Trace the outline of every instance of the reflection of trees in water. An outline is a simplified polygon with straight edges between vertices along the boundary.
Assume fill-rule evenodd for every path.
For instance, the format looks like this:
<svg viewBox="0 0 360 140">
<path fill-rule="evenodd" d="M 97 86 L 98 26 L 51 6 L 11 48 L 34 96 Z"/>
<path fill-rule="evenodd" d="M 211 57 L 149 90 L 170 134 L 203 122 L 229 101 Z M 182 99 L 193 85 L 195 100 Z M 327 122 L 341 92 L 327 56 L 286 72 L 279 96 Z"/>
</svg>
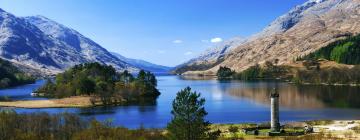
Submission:
<svg viewBox="0 0 360 140">
<path fill-rule="evenodd" d="M 156 106 L 139 106 L 139 112 L 155 112 L 157 108 Z"/>
<path fill-rule="evenodd" d="M 91 115 L 106 114 L 114 114 L 115 112 L 115 108 L 113 107 L 92 107 L 88 108 L 79 108 L 78 113 L 81 115 Z"/>
<path fill-rule="evenodd" d="M 360 87 L 336 86 L 297 86 L 283 83 L 278 86 L 278 90 L 280 94 L 280 104 L 282 107 L 293 108 L 309 108 L 307 109 L 316 108 L 332 107 L 341 108 L 360 108 L 360 98 L 358 98 L 360 93 Z M 269 97 L 270 95 L 270 91 L 274 86 L 274 84 L 261 83 L 251 85 L 245 83 L 240 86 L 232 86 L 227 89 L 227 93 L 236 97 L 247 98 L 253 100 L 258 103 L 269 105 L 270 101 Z"/>
<path fill-rule="evenodd" d="M 330 107 L 343 108 L 360 108 L 360 97 L 359 99 L 360 93 L 360 87 L 342 86 L 299 86 L 299 90 L 303 93 L 307 93 L 309 92 L 313 94 L 328 106 Z"/>
<path fill-rule="evenodd" d="M 190 75 L 182 75 L 178 77 L 182 80 L 213 80 L 217 78 L 214 76 L 204 76 Z"/>
<path fill-rule="evenodd" d="M 89 115 L 89 116 L 93 115 L 110 114 L 115 114 L 119 110 L 122 112 L 129 113 L 135 110 L 138 110 L 140 114 L 143 113 L 149 112 L 153 112 L 156 111 L 157 107 L 155 106 L 118 106 L 108 107 L 104 106 L 102 107 L 97 107 L 83 108 L 79 108 L 78 113 L 81 115 Z"/>
<path fill-rule="evenodd" d="M 278 89 L 280 96 L 279 100 L 280 104 L 281 107 L 294 108 L 321 108 L 324 106 L 322 102 L 315 98 L 310 94 L 301 94 L 297 89 L 295 86 L 289 86 L 285 84 L 279 84 Z M 237 97 L 246 98 L 250 99 L 258 103 L 264 104 L 266 105 L 270 105 L 270 92 L 272 88 L 276 85 L 269 83 L 271 84 L 265 83 L 260 83 L 258 84 L 254 84 L 251 86 L 247 86 L 246 84 L 242 86 L 237 88 L 233 88 L 229 89 L 229 94 Z"/>
</svg>

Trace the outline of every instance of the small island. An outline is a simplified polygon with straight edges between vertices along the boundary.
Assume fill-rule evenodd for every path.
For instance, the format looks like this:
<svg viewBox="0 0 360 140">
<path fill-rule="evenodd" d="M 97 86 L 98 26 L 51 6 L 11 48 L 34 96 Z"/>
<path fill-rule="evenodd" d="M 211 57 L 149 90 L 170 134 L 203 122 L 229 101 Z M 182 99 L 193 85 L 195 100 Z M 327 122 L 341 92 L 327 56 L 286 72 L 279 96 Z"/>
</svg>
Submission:
<svg viewBox="0 0 360 140">
<path fill-rule="evenodd" d="M 32 95 L 34 96 L 50 98 L 47 100 L 14 101 L 8 102 L 0 102 L 0 106 L 27 108 L 43 108 L 66 107 L 80 107 L 103 106 L 130 105 L 156 105 L 156 100 L 160 93 L 157 88 L 157 80 L 154 74 L 141 70 L 140 70 L 136 78 L 127 71 L 122 72 L 118 72 L 111 66 L 102 65 L 98 63 L 88 63 L 77 65 L 57 75 L 55 79 L 48 79 L 44 85 L 35 91 Z"/>
</svg>

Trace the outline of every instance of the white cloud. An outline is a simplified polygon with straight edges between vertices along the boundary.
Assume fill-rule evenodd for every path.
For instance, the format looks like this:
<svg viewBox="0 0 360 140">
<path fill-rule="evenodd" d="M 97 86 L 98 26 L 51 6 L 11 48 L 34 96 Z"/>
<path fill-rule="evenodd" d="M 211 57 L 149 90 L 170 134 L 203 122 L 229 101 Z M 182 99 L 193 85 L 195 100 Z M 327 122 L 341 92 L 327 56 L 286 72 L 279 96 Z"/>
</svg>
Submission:
<svg viewBox="0 0 360 140">
<path fill-rule="evenodd" d="M 166 51 L 162 50 L 158 50 L 157 53 L 162 54 L 166 53 Z"/>
<path fill-rule="evenodd" d="M 173 43 L 178 44 L 180 44 L 184 42 L 181 40 L 174 40 Z"/>
<path fill-rule="evenodd" d="M 218 43 L 223 41 L 223 39 L 218 37 L 214 38 L 212 38 L 211 41 L 213 43 Z"/>
<path fill-rule="evenodd" d="M 184 53 L 184 55 L 192 55 L 193 53 L 194 52 L 189 52 L 191 51 Z"/>
</svg>

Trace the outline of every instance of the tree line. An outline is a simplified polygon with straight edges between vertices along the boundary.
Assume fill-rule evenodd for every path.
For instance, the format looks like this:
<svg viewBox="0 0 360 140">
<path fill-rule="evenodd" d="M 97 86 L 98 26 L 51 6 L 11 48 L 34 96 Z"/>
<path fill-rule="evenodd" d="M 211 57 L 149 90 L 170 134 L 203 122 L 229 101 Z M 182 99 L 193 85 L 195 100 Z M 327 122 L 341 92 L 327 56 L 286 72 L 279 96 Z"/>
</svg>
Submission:
<svg viewBox="0 0 360 140">
<path fill-rule="evenodd" d="M 226 79 L 247 80 L 270 79 L 278 79 L 282 80 L 291 81 L 298 84 L 347 84 L 345 85 L 354 84 L 360 84 L 360 65 L 356 65 L 352 67 L 332 67 L 322 68 L 320 67 L 321 63 L 316 60 L 303 60 L 302 64 L 304 68 L 299 68 L 281 65 L 277 65 L 276 61 L 273 63 L 269 61 L 265 62 L 264 66 L 260 66 L 259 64 L 254 65 L 243 71 L 238 73 L 235 72 L 229 68 L 225 67 L 220 67 L 217 73 L 218 79 L 222 80 Z"/>
<path fill-rule="evenodd" d="M 118 72 L 111 66 L 102 65 L 98 63 L 87 63 L 83 64 L 77 65 L 62 73 L 56 76 L 55 80 L 47 80 L 46 84 L 40 88 L 35 92 L 43 96 L 51 98 L 62 98 L 74 96 L 91 96 L 91 102 L 95 104 L 99 98 L 103 106 L 104 105 L 131 104 L 153 104 L 156 102 L 156 98 L 160 95 L 160 93 L 157 88 L 157 80 L 154 74 L 147 72 L 143 70 L 139 71 L 137 77 L 135 77 L 127 71 L 122 72 Z"/>
<path fill-rule="evenodd" d="M 266 61 L 263 67 L 258 64 L 252 66 L 245 70 L 241 72 L 236 72 L 227 67 L 220 67 L 217 72 L 217 76 L 219 80 L 226 79 L 246 80 L 266 79 L 287 78 L 288 78 L 286 74 L 289 70 L 289 68 L 285 66 L 278 65 L 278 61 L 276 58 L 273 62 L 271 61 Z"/>
<path fill-rule="evenodd" d="M 326 46 L 314 52 L 302 57 L 296 59 L 298 60 L 302 60 L 304 65 L 307 69 L 296 71 L 294 76 L 293 81 L 297 83 L 302 83 L 325 84 L 360 84 L 360 76 L 359 72 L 360 68 L 359 63 L 360 65 L 360 34 L 359 34 L 355 36 L 348 37 L 344 39 L 333 42 Z M 352 67 L 330 67 L 332 68 L 321 69 L 319 61 L 320 59 L 324 59 L 337 62 L 338 63 L 356 65 Z"/>
<path fill-rule="evenodd" d="M 333 42 L 326 46 L 310 54 L 300 58 L 297 59 L 299 60 L 310 60 L 325 59 L 337 62 L 338 63 L 355 65 L 360 64 L 360 33 L 359 35 L 348 37 L 344 39 Z"/>
<path fill-rule="evenodd" d="M 8 61 L 1 59 L 0 60 L 0 89 L 2 88 L 6 88 L 21 85 L 26 84 L 30 84 L 35 82 L 35 78 L 34 78 L 30 75 L 26 74 L 13 65 Z"/>
<path fill-rule="evenodd" d="M 349 68 L 344 67 L 342 68 L 333 67 L 329 68 L 317 69 L 311 69 L 297 70 L 292 80 L 294 82 L 300 84 L 306 83 L 315 84 L 348 84 L 346 85 L 353 84 L 360 84 L 360 75 L 359 70 L 360 72 L 360 66 L 356 64 L 356 66 Z"/>
</svg>

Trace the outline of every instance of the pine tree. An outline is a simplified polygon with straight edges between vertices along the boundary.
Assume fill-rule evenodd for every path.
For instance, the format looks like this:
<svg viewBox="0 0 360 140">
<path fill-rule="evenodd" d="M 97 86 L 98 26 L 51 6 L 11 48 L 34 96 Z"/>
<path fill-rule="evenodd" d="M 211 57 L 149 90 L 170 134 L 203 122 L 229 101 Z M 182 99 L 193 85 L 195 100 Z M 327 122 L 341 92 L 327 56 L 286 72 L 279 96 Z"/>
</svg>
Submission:
<svg viewBox="0 0 360 140">
<path fill-rule="evenodd" d="M 197 140 L 210 139 L 214 139 L 213 134 L 209 132 L 209 127 L 210 123 L 204 120 L 204 118 L 207 114 L 204 107 L 205 102 L 204 98 L 199 99 L 201 95 L 196 92 L 192 92 L 190 87 L 188 87 L 177 93 L 177 97 L 173 102 L 173 108 L 172 112 L 173 118 L 171 122 L 168 125 L 167 130 L 168 128 L 170 138 L 176 140 Z"/>
</svg>

